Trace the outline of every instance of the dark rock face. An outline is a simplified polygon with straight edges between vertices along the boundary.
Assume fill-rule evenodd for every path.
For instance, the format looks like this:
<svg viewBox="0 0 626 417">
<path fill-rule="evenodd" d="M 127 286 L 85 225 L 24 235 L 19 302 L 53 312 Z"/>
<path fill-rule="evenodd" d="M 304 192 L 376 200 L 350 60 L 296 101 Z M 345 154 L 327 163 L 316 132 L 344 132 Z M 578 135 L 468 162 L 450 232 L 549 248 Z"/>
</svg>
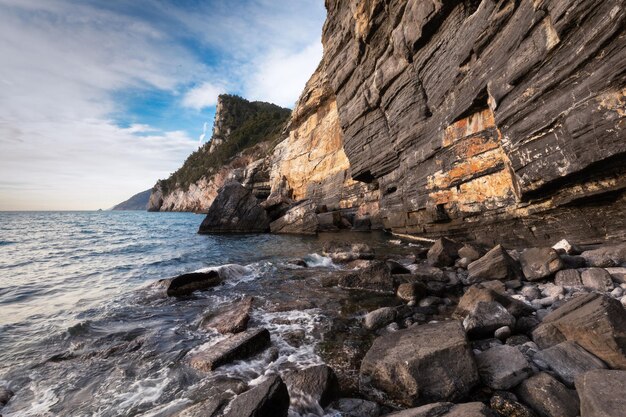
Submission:
<svg viewBox="0 0 626 417">
<path fill-rule="evenodd" d="M 290 400 L 287 388 L 285 384 L 278 375 L 274 375 L 259 385 L 244 393 L 239 395 L 231 402 L 229 410 L 223 417 L 287 417 L 288 413 Z"/>
<path fill-rule="evenodd" d="M 360 377 L 361 391 L 374 399 L 388 403 L 399 403 L 406 406 L 413 406 L 434 401 L 462 399 L 478 382 L 478 375 L 471 351 L 460 322 L 451 321 L 417 326 L 385 335 L 376 339 L 361 364 Z"/>
<path fill-rule="evenodd" d="M 270 345 L 270 332 L 266 329 L 259 328 L 248 330 L 234 335 L 213 345 L 197 353 L 192 353 L 189 358 L 191 366 L 196 369 L 203 371 L 210 371 L 222 365 L 234 360 L 246 358 L 259 352 L 266 348 Z"/>
<path fill-rule="evenodd" d="M 229 182 L 220 189 L 217 196 L 211 205 L 209 209 L 206 217 L 200 226 L 199 233 L 234 233 L 265 232 L 269 230 L 269 219 L 265 211 L 259 204 L 259 202 L 252 192 L 236 182 Z"/>
<path fill-rule="evenodd" d="M 499 240 L 555 243 L 558 230 L 582 243 L 625 236 L 626 224 L 618 210 L 624 203 L 626 140 L 623 67 L 626 59 L 623 25 L 626 14 L 619 0 L 588 0 L 572 3 L 563 1 L 541 2 L 526 0 L 504 4 L 495 1 L 461 2 L 378 0 L 358 3 L 327 0 L 328 17 L 323 34 L 325 71 L 336 97 L 346 153 L 350 162 L 353 179 L 380 185 L 380 209 L 385 227 L 400 232 L 456 236 L 487 242 Z M 607 216 L 616 215 L 616 222 L 606 222 Z"/>
<path fill-rule="evenodd" d="M 623 415 L 626 408 L 626 398 L 624 395 L 624 387 L 626 387 L 626 371 L 597 370 L 586 373 L 576 378 L 576 386 L 580 399 L 580 417 L 615 417 Z"/>
<path fill-rule="evenodd" d="M 194 272 L 181 275 L 174 278 L 160 281 L 166 288 L 167 296 L 181 296 L 188 295 L 199 290 L 205 290 L 218 285 L 222 282 L 220 275 L 217 271 L 210 271 L 206 272 Z"/>
<path fill-rule="evenodd" d="M 533 339 L 541 348 L 547 348 L 567 340 L 573 341 L 608 364 L 611 368 L 626 369 L 626 311 L 619 301 L 597 294 L 585 294 L 569 301 L 562 306 L 545 317 L 542 324 L 533 331 Z"/>
</svg>

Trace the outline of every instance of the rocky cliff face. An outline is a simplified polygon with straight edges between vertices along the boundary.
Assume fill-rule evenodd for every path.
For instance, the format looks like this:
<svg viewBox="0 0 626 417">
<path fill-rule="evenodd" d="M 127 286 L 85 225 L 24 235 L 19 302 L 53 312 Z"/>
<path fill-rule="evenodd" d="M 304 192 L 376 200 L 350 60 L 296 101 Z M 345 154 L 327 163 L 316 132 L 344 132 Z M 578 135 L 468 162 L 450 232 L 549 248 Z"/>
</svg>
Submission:
<svg viewBox="0 0 626 417">
<path fill-rule="evenodd" d="M 626 223 L 623 218 L 626 159 L 626 35 L 624 31 L 625 12 L 621 0 L 542 1 L 538 0 L 441 2 L 437 0 L 347 1 L 327 0 L 328 18 L 323 32 L 325 72 L 337 105 L 345 152 L 353 179 L 379 185 L 381 214 L 386 227 L 399 232 L 435 235 L 444 233 L 485 241 L 495 241 L 504 226 L 511 240 L 549 241 L 558 232 L 588 241 L 625 237 Z"/>
</svg>

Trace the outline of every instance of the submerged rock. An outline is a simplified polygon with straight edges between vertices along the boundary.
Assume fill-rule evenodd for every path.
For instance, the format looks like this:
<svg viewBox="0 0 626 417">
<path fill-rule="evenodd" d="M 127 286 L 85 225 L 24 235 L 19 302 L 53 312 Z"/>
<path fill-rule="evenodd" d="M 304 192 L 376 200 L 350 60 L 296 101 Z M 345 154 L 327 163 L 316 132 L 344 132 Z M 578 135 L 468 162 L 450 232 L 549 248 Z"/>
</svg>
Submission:
<svg viewBox="0 0 626 417">
<path fill-rule="evenodd" d="M 249 319 L 249 314 L 252 308 L 253 298 L 248 296 L 247 296 L 233 304 L 228 305 L 214 312 L 210 313 L 204 317 L 200 325 L 200 327 L 205 329 L 212 328 L 223 334 L 230 333 L 238 333 L 243 331 L 246 329 Z"/>
<path fill-rule="evenodd" d="M 437 323 L 417 326 L 384 335 L 376 339 L 360 365 L 360 390 L 370 398 L 386 403 L 398 403 L 408 407 L 433 401 L 452 401 L 462 399 L 478 382 L 478 374 L 471 351 L 460 322 L 456 321 Z"/>
<path fill-rule="evenodd" d="M 624 417 L 626 410 L 626 396 L 624 391 L 626 386 L 626 371 L 604 370 L 594 370 L 585 373 L 577 377 L 575 383 L 580 399 L 580 417 Z"/>
<path fill-rule="evenodd" d="M 325 243 L 323 246 L 323 254 L 331 258 L 335 262 L 349 262 L 361 259 L 362 260 L 370 260 L 374 258 L 374 250 L 368 245 L 364 243 L 355 243 L 331 241 Z"/>
<path fill-rule="evenodd" d="M 209 344 L 205 349 L 199 352 L 190 354 L 190 363 L 193 368 L 203 371 L 211 371 L 220 366 L 235 360 L 247 358 L 267 348 L 270 344 L 270 334 L 268 330 L 263 328 L 255 328 L 231 336 L 213 345 Z"/>
<path fill-rule="evenodd" d="M 273 375 L 260 384 L 249 390 L 237 396 L 230 404 L 228 410 L 223 417 L 287 417 L 290 403 L 290 399 L 287 387 L 279 376 Z"/>
<path fill-rule="evenodd" d="M 212 270 L 207 272 L 194 272 L 180 275 L 174 278 L 159 281 L 160 284 L 165 287 L 168 296 L 182 296 L 189 295 L 196 291 L 209 289 L 222 283 L 222 279 L 217 271 Z"/>
</svg>

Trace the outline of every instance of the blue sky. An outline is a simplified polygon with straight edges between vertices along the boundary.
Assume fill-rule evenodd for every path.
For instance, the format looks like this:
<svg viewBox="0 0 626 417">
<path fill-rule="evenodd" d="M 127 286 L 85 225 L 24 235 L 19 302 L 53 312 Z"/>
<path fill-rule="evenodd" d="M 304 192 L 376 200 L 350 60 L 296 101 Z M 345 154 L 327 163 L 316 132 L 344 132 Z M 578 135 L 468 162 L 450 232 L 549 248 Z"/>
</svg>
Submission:
<svg viewBox="0 0 626 417">
<path fill-rule="evenodd" d="M 210 131 L 218 94 L 226 92 L 291 108 L 321 58 L 321 31 L 325 15 L 323 0 L 98 0 L 0 0 L 0 206 L 0 210 L 86 209 L 107 208 L 152 185 L 180 166 L 188 154 L 197 148 L 205 123 Z"/>
</svg>

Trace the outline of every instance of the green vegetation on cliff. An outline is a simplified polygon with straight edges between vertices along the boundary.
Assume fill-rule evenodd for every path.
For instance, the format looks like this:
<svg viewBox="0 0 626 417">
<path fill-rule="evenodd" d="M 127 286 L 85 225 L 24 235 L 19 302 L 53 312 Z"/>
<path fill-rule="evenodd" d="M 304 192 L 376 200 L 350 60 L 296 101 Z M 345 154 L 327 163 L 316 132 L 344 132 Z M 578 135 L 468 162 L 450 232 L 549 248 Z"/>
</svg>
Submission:
<svg viewBox="0 0 626 417">
<path fill-rule="evenodd" d="M 272 141 L 278 138 L 292 111 L 270 103 L 254 101 L 250 102 L 238 96 L 232 95 L 221 95 L 219 98 L 220 104 L 214 123 L 219 123 L 221 128 L 220 138 L 225 142 L 215 147 L 214 151 L 210 154 L 211 141 L 207 142 L 189 156 L 182 166 L 167 179 L 159 181 L 164 195 L 177 188 L 184 190 L 204 176 L 212 173 L 227 163 L 237 154 L 258 144 L 264 142 Z"/>
</svg>

